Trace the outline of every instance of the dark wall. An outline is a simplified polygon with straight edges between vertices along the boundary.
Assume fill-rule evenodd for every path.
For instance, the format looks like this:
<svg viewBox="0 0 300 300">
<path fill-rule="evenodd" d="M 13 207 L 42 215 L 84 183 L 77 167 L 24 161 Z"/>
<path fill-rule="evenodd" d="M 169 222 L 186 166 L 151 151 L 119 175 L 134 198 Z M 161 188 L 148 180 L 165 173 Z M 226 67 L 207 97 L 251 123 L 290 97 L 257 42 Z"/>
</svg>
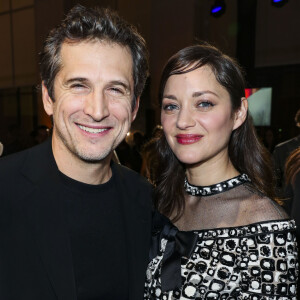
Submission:
<svg viewBox="0 0 300 300">
<path fill-rule="evenodd" d="M 279 32 L 275 40 L 273 29 L 276 30 L 280 24 L 284 24 L 283 28 L 289 28 L 289 24 L 296 25 L 294 20 L 288 20 L 296 4 L 296 3 L 288 4 L 281 8 L 272 7 L 269 0 L 263 3 L 259 0 L 238 1 L 238 21 L 239 27 L 237 39 L 237 59 L 246 71 L 247 87 L 272 87 L 272 102 L 271 127 L 274 131 L 278 142 L 291 138 L 298 134 L 298 130 L 295 125 L 294 118 L 297 111 L 300 107 L 300 96 L 298 91 L 298 87 L 300 82 L 300 64 L 288 64 L 291 59 L 284 50 L 280 51 L 281 46 L 284 42 L 289 43 L 291 52 L 295 48 L 298 41 L 294 42 L 295 32 L 300 36 L 300 20 L 298 17 L 298 27 L 293 27 L 293 31 Z M 272 50 L 277 53 L 273 57 L 273 66 L 266 66 L 271 63 L 267 56 Z M 298 54 L 294 52 L 293 60 L 300 59 L 300 50 Z M 269 22 L 273 22 L 274 26 L 269 26 Z M 263 30 L 265 42 L 261 36 Z M 260 11 L 264 9 L 264 14 Z M 269 49 L 270 45 L 272 45 L 272 49 Z M 265 49 L 262 52 L 261 48 Z M 273 19 L 270 19 L 272 15 Z"/>
<path fill-rule="evenodd" d="M 294 120 L 296 112 L 300 109 L 300 96 L 299 92 L 300 76 L 300 65 L 288 65 L 284 66 L 257 68 L 252 76 L 251 81 L 252 86 L 265 87 L 273 86 L 272 103 L 272 107 L 271 124 L 277 135 L 280 134 L 278 143 L 296 136 L 299 133 Z"/>
<path fill-rule="evenodd" d="M 248 87 L 273 87 L 272 125 L 276 130 L 282 129 L 283 138 L 293 136 L 296 131 L 293 120 L 296 111 L 300 106 L 297 88 L 300 77 L 299 73 L 300 51 L 299 45 L 300 27 L 300 18 L 296 16 L 300 1 L 291 0 L 282 8 L 272 8 L 269 0 L 226 0 L 227 8 L 226 13 L 219 18 L 215 18 L 210 15 L 212 0 L 94 0 L 35 0 L 30 7 L 35 17 L 26 28 L 34 29 L 25 35 L 11 35 L 5 33 L 13 32 L 9 27 L 9 16 L 0 10 L 1 31 L 8 46 L 11 39 L 23 38 L 31 33 L 32 44 L 29 48 L 29 43 L 21 43 L 21 53 L 36 53 L 30 65 L 35 72 L 31 77 L 30 88 L 39 83 L 37 55 L 49 30 L 58 24 L 68 10 L 77 3 L 89 6 L 99 6 L 110 7 L 118 11 L 120 15 L 136 26 L 146 39 L 150 50 L 150 66 L 151 76 L 146 90 L 143 95 L 140 110 L 137 119 L 133 125 L 133 129 L 147 130 L 159 122 L 159 111 L 156 106 L 157 100 L 157 92 L 162 68 L 168 58 L 178 50 L 194 43 L 197 39 L 211 42 L 227 54 L 236 57 L 247 73 Z M 0 60 L 0 86 L 5 90 L 4 94 L 10 93 L 10 89 L 17 89 L 21 86 L 14 81 L 7 65 L 11 60 L 11 52 L 8 47 L 4 48 L 3 55 Z M 50 121 L 44 113 L 40 96 L 32 111 L 38 115 L 31 116 L 32 120 L 30 124 L 38 123 L 50 125 Z M 21 110 L 7 105 L 12 101 L 0 97 L 2 110 L 19 123 Z M 19 61 L 28 63 L 29 59 L 16 60 L 16 75 Z M 24 70 L 24 74 L 34 72 L 30 70 Z M 30 76 L 23 76 L 27 81 Z M 15 116 L 10 112 L 14 110 Z"/>
</svg>

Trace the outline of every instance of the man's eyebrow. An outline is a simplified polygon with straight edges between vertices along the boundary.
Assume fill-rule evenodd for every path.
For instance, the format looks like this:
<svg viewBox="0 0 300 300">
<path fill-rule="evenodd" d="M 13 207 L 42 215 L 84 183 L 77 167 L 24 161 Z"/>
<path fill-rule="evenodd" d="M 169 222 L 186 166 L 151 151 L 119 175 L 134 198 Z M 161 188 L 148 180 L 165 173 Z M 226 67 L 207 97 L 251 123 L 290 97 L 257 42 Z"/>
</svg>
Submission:
<svg viewBox="0 0 300 300">
<path fill-rule="evenodd" d="M 130 88 L 129 84 L 123 81 L 119 80 L 113 80 L 109 82 L 109 84 L 118 85 L 120 85 L 124 87 L 125 89 L 130 90 Z"/>
<path fill-rule="evenodd" d="M 76 78 L 71 78 L 66 81 L 65 84 L 66 85 L 74 83 L 75 82 L 86 83 L 89 81 L 85 78 L 81 77 L 74 77 Z"/>
<path fill-rule="evenodd" d="M 65 83 L 65 85 L 71 84 L 75 82 L 86 83 L 90 81 L 86 78 L 82 77 L 75 77 L 68 79 Z M 120 85 L 124 87 L 125 89 L 130 90 L 129 84 L 120 80 L 113 80 L 108 83 L 109 85 L 113 84 L 114 85 Z"/>
</svg>

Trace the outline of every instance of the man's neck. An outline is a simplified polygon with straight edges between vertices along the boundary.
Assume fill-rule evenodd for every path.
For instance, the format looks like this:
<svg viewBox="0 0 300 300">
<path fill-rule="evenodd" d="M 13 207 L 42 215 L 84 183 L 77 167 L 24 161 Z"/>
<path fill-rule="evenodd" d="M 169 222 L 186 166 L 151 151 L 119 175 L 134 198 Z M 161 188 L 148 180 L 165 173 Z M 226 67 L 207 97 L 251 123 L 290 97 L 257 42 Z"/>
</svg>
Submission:
<svg viewBox="0 0 300 300">
<path fill-rule="evenodd" d="M 62 155 L 52 142 L 52 147 L 54 158 L 59 170 L 65 175 L 77 181 L 88 184 L 95 185 L 102 184 L 106 182 L 110 179 L 112 175 L 112 171 L 110 165 L 112 155 L 108 155 L 107 157 L 102 160 L 98 162 L 87 162 L 75 156 L 74 154 L 70 153 L 65 157 L 67 155 Z"/>
</svg>

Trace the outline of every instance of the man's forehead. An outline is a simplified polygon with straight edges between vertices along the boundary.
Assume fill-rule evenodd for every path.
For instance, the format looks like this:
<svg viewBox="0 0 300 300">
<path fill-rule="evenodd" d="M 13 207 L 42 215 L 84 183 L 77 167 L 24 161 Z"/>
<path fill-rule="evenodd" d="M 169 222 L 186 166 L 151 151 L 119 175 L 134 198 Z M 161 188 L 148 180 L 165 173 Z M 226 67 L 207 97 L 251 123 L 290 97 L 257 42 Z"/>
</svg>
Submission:
<svg viewBox="0 0 300 300">
<path fill-rule="evenodd" d="M 62 45 L 60 58 L 61 67 L 60 71 L 66 71 L 81 72 L 83 71 L 88 72 L 96 69 L 100 72 L 104 68 L 109 74 L 110 71 L 120 75 L 125 75 L 130 81 L 134 81 L 133 74 L 133 61 L 131 52 L 128 46 L 124 46 L 114 42 L 103 40 L 92 39 L 94 40 L 86 40 L 77 42 L 69 41 L 65 41 Z"/>
<path fill-rule="evenodd" d="M 106 48 L 113 48 L 122 49 L 122 51 L 126 53 L 133 59 L 130 47 L 127 45 L 123 45 L 114 41 L 108 39 L 104 39 L 92 38 L 94 39 L 75 40 L 65 39 L 62 44 L 60 53 L 66 52 L 66 49 L 69 49 L 73 47 L 79 48 L 83 48 L 89 46 L 99 46 L 99 51 L 101 51 L 100 49 L 101 47 Z"/>
</svg>

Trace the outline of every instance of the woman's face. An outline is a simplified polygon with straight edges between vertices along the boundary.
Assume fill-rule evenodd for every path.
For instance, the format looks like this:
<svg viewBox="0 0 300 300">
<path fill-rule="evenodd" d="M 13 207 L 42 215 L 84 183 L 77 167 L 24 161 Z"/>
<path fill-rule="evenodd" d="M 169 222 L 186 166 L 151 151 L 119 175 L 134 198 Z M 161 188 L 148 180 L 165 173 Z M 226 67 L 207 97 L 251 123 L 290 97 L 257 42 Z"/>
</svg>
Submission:
<svg viewBox="0 0 300 300">
<path fill-rule="evenodd" d="M 228 144 L 232 131 L 240 125 L 232 111 L 230 96 L 226 89 L 218 83 L 210 67 L 204 66 L 193 71 L 183 74 L 170 76 L 166 83 L 163 95 L 161 115 L 161 120 L 164 132 L 169 145 L 176 156 L 183 163 L 193 165 L 206 162 L 228 159 Z"/>
</svg>

